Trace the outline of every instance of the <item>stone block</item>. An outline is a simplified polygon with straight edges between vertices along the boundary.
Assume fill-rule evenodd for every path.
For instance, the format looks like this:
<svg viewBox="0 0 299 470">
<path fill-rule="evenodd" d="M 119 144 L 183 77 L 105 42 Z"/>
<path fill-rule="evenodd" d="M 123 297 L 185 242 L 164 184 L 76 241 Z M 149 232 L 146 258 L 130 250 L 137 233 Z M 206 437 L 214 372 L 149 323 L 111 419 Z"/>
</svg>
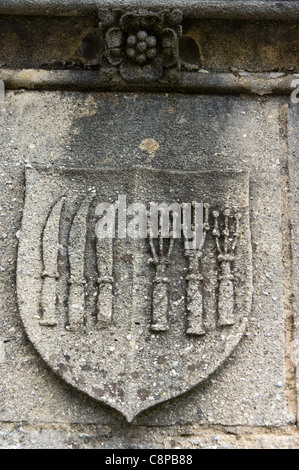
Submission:
<svg viewBox="0 0 299 470">
<path fill-rule="evenodd" d="M 67 384 L 46 365 L 27 337 L 18 312 L 15 277 L 18 242 L 22 239 L 21 224 L 25 193 L 30 196 L 33 184 L 30 179 L 24 180 L 24 173 L 34 169 L 35 165 L 47 166 L 51 171 L 66 172 L 73 167 L 79 174 L 109 167 L 121 174 L 131 167 L 149 168 L 153 171 L 194 172 L 219 172 L 243 172 L 249 176 L 248 209 L 252 256 L 252 263 L 247 259 L 245 268 L 252 269 L 253 288 L 252 307 L 246 331 L 239 344 L 226 361 L 203 382 L 182 395 L 145 411 L 133 421 L 135 425 L 150 426 L 183 425 L 187 423 L 260 426 L 283 426 L 289 422 L 285 390 L 285 347 L 283 297 L 281 178 L 279 119 L 279 103 L 277 99 L 259 98 L 254 100 L 241 96 L 211 96 L 152 94 L 33 92 L 16 93 L 8 92 L 5 104 L 0 106 L 1 133 L 0 168 L 2 194 L 0 220 L 1 254 L 1 295 L 2 337 L 6 338 L 6 361 L 0 369 L 2 387 L 0 417 L 2 421 L 23 421 L 95 423 L 117 425 L 122 419 L 120 414 Z M 221 188 L 222 200 L 235 198 L 236 186 L 228 179 Z M 55 184 L 42 179 L 46 195 L 51 185 L 56 192 Z M 32 216 L 39 211 L 37 198 Z M 28 250 L 36 250 L 34 243 Z"/>
</svg>

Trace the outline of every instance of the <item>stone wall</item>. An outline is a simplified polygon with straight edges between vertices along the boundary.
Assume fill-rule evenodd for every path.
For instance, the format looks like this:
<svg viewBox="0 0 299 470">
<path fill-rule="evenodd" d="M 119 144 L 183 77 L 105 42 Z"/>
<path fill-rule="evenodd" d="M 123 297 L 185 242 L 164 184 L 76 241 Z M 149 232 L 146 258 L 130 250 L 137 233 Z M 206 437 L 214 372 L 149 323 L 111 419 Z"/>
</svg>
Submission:
<svg viewBox="0 0 299 470">
<path fill-rule="evenodd" d="M 191 448 L 299 448 L 298 416 L 298 236 L 298 101 L 294 92 L 299 80 L 299 1 L 233 2 L 149 2 L 140 9 L 137 1 L 120 6 L 111 1 L 104 10 L 97 2 L 44 2 L 40 0 L 29 5 L 21 1 L 4 1 L 0 7 L 0 78 L 6 86 L 5 102 L 0 104 L 1 139 L 0 162 L 0 448 Z M 210 228 L 202 261 L 203 320 L 205 335 L 186 337 L 182 329 L 189 312 L 186 294 L 186 267 L 177 244 L 173 256 L 178 266 L 169 265 L 168 309 L 170 332 L 148 333 L 152 312 L 151 300 L 154 266 L 149 265 L 150 252 L 144 243 L 117 249 L 119 260 L 113 272 L 115 310 L 111 329 L 100 329 L 94 339 L 87 315 L 84 327 L 72 330 L 71 320 L 62 329 L 42 324 L 47 307 L 41 301 L 46 278 L 51 278 L 55 301 L 48 298 L 49 308 L 54 306 L 56 318 L 70 311 L 68 291 L 57 279 L 66 279 L 72 264 L 67 238 L 78 197 L 95 189 L 112 198 L 125 190 L 141 202 L 143 192 L 159 194 L 158 181 L 164 181 L 163 197 L 204 198 L 221 210 L 238 203 L 244 212 L 236 258 L 231 267 L 233 273 L 235 320 L 227 326 L 217 326 L 220 268 L 213 239 L 213 214 L 209 219 Z M 127 56 L 114 33 L 132 35 L 132 25 L 123 27 L 125 14 L 141 22 L 141 30 L 148 28 L 161 46 L 156 51 L 161 61 L 138 64 Z M 71 200 L 60 221 L 62 238 L 55 243 L 59 275 L 45 273 L 45 231 L 50 209 L 62 194 Z M 95 267 L 94 258 L 75 233 L 75 247 L 86 255 L 85 278 L 85 315 L 96 311 L 88 276 Z M 104 339 L 106 334 L 119 341 L 119 359 L 114 359 L 115 352 Z M 147 344 L 159 344 L 160 354 L 155 351 L 138 362 Z M 129 332 L 125 317 L 119 325 L 116 317 L 128 311 L 132 324 Z M 181 352 L 187 344 L 199 354 L 186 354 L 180 365 Z M 113 384 L 104 379 L 110 372 L 124 378 Z M 155 374 L 166 382 L 156 392 Z M 142 301 L 138 289 L 147 289 L 148 299 Z M 62 336 L 68 338 L 57 354 L 56 350 Z M 98 363 L 90 358 L 91 348 L 99 355 Z M 110 50 L 120 47 L 117 61 Z M 172 50 L 166 61 L 165 43 Z M 168 344 L 166 335 L 177 334 Z M 130 292 L 123 300 L 122 289 Z M 141 340 L 132 326 L 138 326 Z M 139 366 L 128 365 L 132 358 Z M 65 353 L 69 341 L 71 352 Z M 91 234 L 87 240 L 94 246 Z"/>
</svg>

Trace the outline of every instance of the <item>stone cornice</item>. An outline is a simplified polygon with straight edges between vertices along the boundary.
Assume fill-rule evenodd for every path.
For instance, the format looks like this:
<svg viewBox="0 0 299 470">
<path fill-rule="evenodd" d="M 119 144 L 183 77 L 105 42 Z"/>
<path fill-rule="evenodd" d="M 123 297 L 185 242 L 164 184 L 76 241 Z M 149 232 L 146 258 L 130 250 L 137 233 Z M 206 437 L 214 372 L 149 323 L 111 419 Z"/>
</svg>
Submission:
<svg viewBox="0 0 299 470">
<path fill-rule="evenodd" d="M 299 74 L 267 73 L 248 73 L 244 72 L 232 73 L 200 73 L 184 72 L 181 76 L 180 80 L 171 90 L 168 83 L 157 82 L 138 84 L 139 91 L 157 91 L 162 92 L 173 91 L 181 93 L 226 94 L 249 94 L 261 96 L 274 95 L 290 95 L 293 90 L 292 83 L 295 79 L 299 83 Z M 120 77 L 111 81 L 110 76 L 103 71 L 99 72 L 95 71 L 54 70 L 50 71 L 44 70 L 25 70 L 0 69 L 0 79 L 4 81 L 7 89 L 50 90 L 87 91 L 110 91 L 117 90 L 126 92 L 135 91 L 136 86 Z"/>
<path fill-rule="evenodd" d="M 180 8 L 186 17 L 201 18 L 264 20 L 299 20 L 299 1 L 295 0 L 202 0 L 195 1 L 190 0 L 106 0 L 1 0 L 0 9 L 0 15 L 26 15 L 55 16 L 82 16 L 94 14 L 96 15 L 99 9 L 112 9 L 119 8 L 124 9 L 145 8 L 155 9 L 168 8 Z"/>
</svg>

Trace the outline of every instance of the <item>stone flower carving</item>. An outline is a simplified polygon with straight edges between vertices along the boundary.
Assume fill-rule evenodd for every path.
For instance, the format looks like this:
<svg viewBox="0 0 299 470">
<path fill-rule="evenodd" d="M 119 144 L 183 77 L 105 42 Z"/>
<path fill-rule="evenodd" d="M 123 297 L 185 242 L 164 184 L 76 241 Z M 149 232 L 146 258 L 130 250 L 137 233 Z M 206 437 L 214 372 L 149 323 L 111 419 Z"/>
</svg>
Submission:
<svg viewBox="0 0 299 470">
<path fill-rule="evenodd" d="M 178 11 L 154 13 L 155 12 L 129 12 L 122 15 L 117 26 L 113 26 L 108 29 L 105 35 L 106 57 L 108 61 L 111 65 L 118 66 L 120 73 L 124 79 L 129 81 L 136 80 L 157 80 L 161 78 L 165 69 L 179 69 L 178 43 L 181 30 L 182 14 Z"/>
</svg>

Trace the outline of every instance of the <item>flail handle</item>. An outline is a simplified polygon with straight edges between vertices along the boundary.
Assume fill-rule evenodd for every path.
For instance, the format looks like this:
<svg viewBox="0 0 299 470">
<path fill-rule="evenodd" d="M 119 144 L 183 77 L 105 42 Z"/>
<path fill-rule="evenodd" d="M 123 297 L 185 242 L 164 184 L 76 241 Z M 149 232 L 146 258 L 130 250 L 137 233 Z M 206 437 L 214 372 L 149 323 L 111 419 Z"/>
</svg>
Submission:
<svg viewBox="0 0 299 470">
<path fill-rule="evenodd" d="M 188 325 L 186 333 L 189 335 L 200 336 L 204 335 L 205 331 L 203 325 L 203 299 L 201 291 L 202 287 L 202 276 L 199 274 L 189 274 L 187 277 L 187 299 L 188 321 Z"/>
<path fill-rule="evenodd" d="M 200 336 L 205 334 L 203 323 L 203 308 L 202 285 L 202 280 L 203 278 L 200 271 L 200 261 L 202 253 L 201 251 L 194 252 L 186 252 L 185 255 L 188 259 L 188 275 L 186 276 L 187 286 L 187 309 L 188 313 L 187 320 L 187 325 L 188 323 L 186 334 L 191 335 Z"/>
<path fill-rule="evenodd" d="M 218 326 L 229 326 L 235 324 L 234 313 L 234 286 L 233 282 L 234 278 L 233 274 L 231 273 L 231 269 L 230 264 L 231 260 L 221 260 L 221 268 L 222 274 L 219 278 L 219 283 L 218 306 Z"/>
</svg>

